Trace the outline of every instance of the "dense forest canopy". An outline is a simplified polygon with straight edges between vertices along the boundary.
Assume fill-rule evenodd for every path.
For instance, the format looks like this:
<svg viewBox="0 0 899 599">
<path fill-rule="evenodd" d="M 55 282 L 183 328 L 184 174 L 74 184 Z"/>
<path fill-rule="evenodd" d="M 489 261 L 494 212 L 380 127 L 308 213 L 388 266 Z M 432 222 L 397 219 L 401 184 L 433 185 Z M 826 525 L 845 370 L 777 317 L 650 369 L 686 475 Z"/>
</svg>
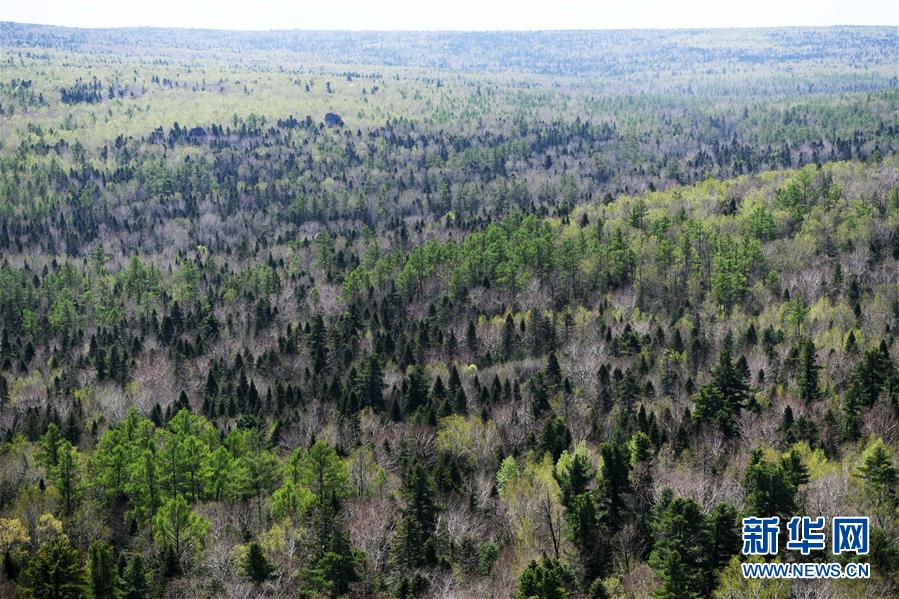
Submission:
<svg viewBox="0 0 899 599">
<path fill-rule="evenodd" d="M 1 23 L 0 33 L 0 595 L 39 597 L 299 596 L 304 597 L 890 597 L 899 590 L 899 343 L 899 105 L 894 28 L 487 33 L 239 32 L 149 29 L 88 30 Z M 739 519 L 747 516 L 870 516 L 872 579 L 762 582 L 742 578 Z M 773 560 L 794 562 L 799 554 L 783 551 Z"/>
</svg>

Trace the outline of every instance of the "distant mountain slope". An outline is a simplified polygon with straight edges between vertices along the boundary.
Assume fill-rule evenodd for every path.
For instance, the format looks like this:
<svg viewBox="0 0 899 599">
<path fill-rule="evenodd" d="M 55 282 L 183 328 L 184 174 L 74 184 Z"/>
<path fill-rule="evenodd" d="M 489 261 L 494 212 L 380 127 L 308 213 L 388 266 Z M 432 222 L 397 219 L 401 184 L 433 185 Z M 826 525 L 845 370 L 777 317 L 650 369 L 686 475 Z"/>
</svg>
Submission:
<svg viewBox="0 0 899 599">
<path fill-rule="evenodd" d="M 182 50 L 279 51 L 337 64 L 381 65 L 496 72 L 518 72 L 543 75 L 596 76 L 626 76 L 674 68 L 687 71 L 706 68 L 743 66 L 776 68 L 807 63 L 812 66 L 828 61 L 864 68 L 895 63 L 897 34 L 893 28 L 844 27 L 724 30 L 630 30 L 502 32 L 385 32 L 287 31 L 249 32 L 147 28 L 125 29 L 81 29 L 0 22 L 0 45 L 5 47 L 60 48 L 77 51 L 123 49 L 134 52 Z"/>
</svg>

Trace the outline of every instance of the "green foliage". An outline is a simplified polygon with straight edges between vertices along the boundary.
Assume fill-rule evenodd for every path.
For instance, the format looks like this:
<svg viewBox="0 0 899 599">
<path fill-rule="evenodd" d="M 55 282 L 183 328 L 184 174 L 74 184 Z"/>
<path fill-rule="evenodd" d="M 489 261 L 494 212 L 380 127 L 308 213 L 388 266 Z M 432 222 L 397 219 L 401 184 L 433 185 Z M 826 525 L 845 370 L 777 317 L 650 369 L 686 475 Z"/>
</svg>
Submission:
<svg viewBox="0 0 899 599">
<path fill-rule="evenodd" d="M 504 488 L 510 481 L 514 481 L 518 477 L 519 473 L 518 465 L 514 457 L 508 455 L 501 463 L 496 475 L 496 483 L 497 489 L 501 494 Z"/>
<path fill-rule="evenodd" d="M 397 562 L 406 568 L 437 564 L 438 559 L 438 550 L 436 533 L 437 515 L 441 508 L 435 501 L 435 492 L 431 478 L 427 470 L 421 462 L 415 460 L 408 466 L 403 480 L 402 493 L 405 505 L 400 511 L 401 517 L 396 535 L 395 554 Z"/>
<path fill-rule="evenodd" d="M 183 496 L 177 495 L 169 500 L 160 507 L 153 519 L 153 530 L 154 538 L 159 549 L 169 562 L 168 573 L 175 576 L 183 572 L 186 564 L 202 549 L 203 540 L 209 529 L 210 525 L 209 521 L 191 511 Z"/>
<path fill-rule="evenodd" d="M 235 478 L 235 487 L 239 496 L 257 501 L 257 515 L 262 521 L 261 506 L 261 501 L 273 491 L 280 477 L 281 463 L 277 456 L 268 451 L 249 451 L 238 460 Z"/>
<path fill-rule="evenodd" d="M 358 382 L 358 394 L 361 402 L 361 406 L 368 407 L 379 412 L 384 410 L 383 387 L 384 389 L 383 372 L 379 356 L 372 354 L 368 356 Z"/>
<path fill-rule="evenodd" d="M 246 555 L 241 565 L 243 574 L 251 580 L 254 584 L 258 585 L 270 578 L 276 569 L 266 556 L 258 542 L 252 541 L 248 546 Z"/>
<path fill-rule="evenodd" d="M 809 339 L 804 339 L 800 341 L 800 348 L 799 363 L 797 375 L 797 384 L 799 388 L 799 395 L 801 399 L 807 403 L 820 399 L 821 393 L 818 374 L 820 367 L 817 362 L 816 349 L 813 341 Z"/>
<path fill-rule="evenodd" d="M 785 319 L 787 323 L 795 326 L 797 337 L 801 332 L 801 327 L 809 312 L 809 308 L 804 301 L 801 293 L 797 293 L 791 300 L 786 303 L 785 308 Z"/>
<path fill-rule="evenodd" d="M 649 561 L 662 581 L 655 596 L 667 598 L 708 596 L 714 585 L 714 572 L 722 561 L 726 562 L 734 552 L 735 522 L 735 513 L 725 508 L 719 508 L 711 518 L 706 516 L 695 502 L 686 498 L 674 497 L 670 490 L 666 490 L 656 507 L 652 524 L 655 542 Z"/>
<path fill-rule="evenodd" d="M 830 486 L 852 471 L 856 493 L 842 494 L 842 508 L 872 517 L 873 594 L 896 589 L 896 469 L 888 429 L 899 399 L 896 347 L 899 311 L 893 279 L 899 261 L 895 63 L 895 31 L 885 28 L 757 31 L 360 34 L 70 30 L 4 23 L 0 43 L 8 55 L 0 90 L 0 422 L 0 541 L 7 577 L 21 585 L 44 576 L 31 563 L 65 531 L 87 555 L 87 578 L 77 554 L 57 549 L 56 572 L 71 574 L 73 595 L 153 597 L 193 591 L 217 596 L 237 588 L 240 568 L 209 581 L 196 555 L 211 532 L 217 547 L 245 546 L 249 574 L 266 594 L 303 597 L 491 591 L 521 573 L 520 595 L 587 597 L 651 593 L 664 597 L 789 594 L 789 583 L 747 581 L 736 566 L 738 510 L 722 503 L 706 514 L 687 498 L 658 493 L 656 481 L 675 481 L 687 496 L 727 485 L 751 436 L 778 444 L 752 453 L 744 474 L 745 510 L 785 518 L 802 511 L 803 485 Z M 859 590 L 839 582 L 838 594 Z"/>
<path fill-rule="evenodd" d="M 576 548 L 581 577 L 586 586 L 595 579 L 604 577 L 608 572 L 611 548 L 607 540 L 609 536 L 608 528 L 601 523 L 599 497 L 595 490 L 594 471 L 589 455 L 581 445 L 572 453 L 564 452 L 558 461 L 555 472 L 561 493 L 561 500 L 565 510 L 565 523 L 566 535 Z M 608 504 L 613 510 L 618 501 L 609 500 Z M 610 477 L 615 476 L 606 468 L 604 473 Z"/>
<path fill-rule="evenodd" d="M 21 573 L 18 582 L 21 591 L 24 596 L 39 599 L 80 599 L 88 596 L 88 588 L 86 574 L 82 564 L 80 552 L 70 544 L 68 539 L 61 534 L 50 539 L 39 548 Z"/>
<path fill-rule="evenodd" d="M 625 499 L 630 490 L 630 485 L 628 476 L 630 471 L 630 457 L 626 447 L 613 443 L 605 443 L 600 447 L 601 457 L 599 499 L 605 512 L 605 519 L 610 529 L 615 531 L 621 524 L 621 518 L 625 510 Z"/>
<path fill-rule="evenodd" d="M 810 200 L 813 192 L 812 188 L 814 172 L 811 166 L 807 166 L 796 173 L 778 192 L 776 198 L 777 205 L 790 213 L 791 218 L 795 221 L 801 221 L 809 209 Z"/>
<path fill-rule="evenodd" d="M 552 457 L 554 462 L 558 460 L 564 451 L 570 447 L 572 440 L 571 433 L 567 425 L 562 419 L 554 415 L 546 420 L 541 435 L 541 447 L 544 452 L 548 452 Z"/>
<path fill-rule="evenodd" d="M 79 454 L 67 440 L 60 440 L 57 444 L 57 463 L 51 472 L 51 477 L 60 494 L 63 507 L 63 512 L 67 515 L 71 515 L 77 505 L 82 493 L 81 477 L 79 465 Z"/>
<path fill-rule="evenodd" d="M 709 422 L 715 424 L 728 438 L 734 434 L 735 420 L 738 416 L 750 397 L 750 389 L 744 375 L 736 366 L 731 357 L 731 345 L 728 339 L 712 371 L 712 380 L 708 385 L 704 385 L 694 399 L 696 406 L 695 417 L 698 422 Z"/>
<path fill-rule="evenodd" d="M 38 461 L 46 468 L 50 471 L 58 466 L 59 456 L 59 445 L 62 440 L 62 436 L 56 423 L 48 423 L 47 429 L 40 442 L 40 448 L 37 457 Z"/>
<path fill-rule="evenodd" d="M 879 520 L 883 522 L 885 515 L 894 514 L 899 501 L 899 471 L 893 463 L 891 453 L 881 439 L 874 439 L 864 451 L 854 474 L 862 481 L 865 497 L 868 504 L 872 506 Z"/>
<path fill-rule="evenodd" d="M 776 220 L 770 212 L 763 206 L 757 206 L 748 214 L 748 226 L 750 234 L 760 241 L 767 241 L 775 238 L 778 232 Z"/>
<path fill-rule="evenodd" d="M 761 246 L 757 240 L 752 239 L 734 240 L 723 237 L 718 240 L 716 252 L 713 258 L 711 287 L 715 300 L 728 311 L 741 299 L 749 289 L 751 279 L 755 276 L 761 278 L 767 274 L 767 261 L 761 250 Z"/>
<path fill-rule="evenodd" d="M 122 596 L 118 586 L 119 582 L 115 563 L 110 545 L 104 541 L 95 541 L 90 544 L 88 555 L 89 587 L 89 596 L 95 599 L 115 599 Z"/>
<path fill-rule="evenodd" d="M 286 477 L 293 482 L 308 489 L 318 503 L 339 502 L 349 496 L 350 490 L 346 464 L 328 444 L 317 440 L 307 451 L 297 450 L 291 455 L 288 463 Z"/>
<path fill-rule="evenodd" d="M 358 570 L 361 560 L 360 554 L 351 547 L 347 533 L 336 529 L 331 535 L 325 550 L 315 562 L 309 572 L 310 581 L 313 587 L 324 591 L 334 598 L 344 595 L 350 588 L 350 584 L 359 580 L 359 574 Z"/>
<path fill-rule="evenodd" d="M 741 546 L 741 538 L 739 532 L 739 515 L 736 508 L 726 503 L 718 503 L 708 517 L 712 543 L 710 547 L 712 551 L 711 559 L 713 568 L 718 571 L 727 565 L 731 558 L 739 553 Z"/>
<path fill-rule="evenodd" d="M 491 542 L 485 542 L 478 547 L 477 558 L 477 564 L 476 569 L 477 573 L 483 576 L 491 576 L 493 572 L 496 562 L 500 555 L 500 548 L 495 544 Z"/>
<path fill-rule="evenodd" d="M 564 583 L 570 578 L 570 574 L 560 562 L 544 557 L 538 562 L 532 561 L 522 574 L 519 580 L 518 590 L 515 596 L 516 599 L 568 599 L 570 595 Z"/>
<path fill-rule="evenodd" d="M 139 554 L 129 557 L 122 575 L 122 599 L 144 599 L 148 594 L 148 590 L 147 575 L 144 568 L 143 559 Z"/>
<path fill-rule="evenodd" d="M 743 484 L 745 495 L 746 513 L 761 517 L 778 516 L 783 520 L 788 519 L 797 511 L 797 494 L 799 487 L 807 482 L 808 474 L 797 453 L 792 451 L 778 461 L 774 462 L 764 459 L 761 449 L 752 450 L 744 475 Z"/>
<path fill-rule="evenodd" d="M 657 568 L 661 583 L 654 593 L 655 599 L 686 599 L 699 597 L 698 593 L 691 588 L 691 582 L 678 551 L 669 551 L 660 558 L 656 558 Z"/>
</svg>

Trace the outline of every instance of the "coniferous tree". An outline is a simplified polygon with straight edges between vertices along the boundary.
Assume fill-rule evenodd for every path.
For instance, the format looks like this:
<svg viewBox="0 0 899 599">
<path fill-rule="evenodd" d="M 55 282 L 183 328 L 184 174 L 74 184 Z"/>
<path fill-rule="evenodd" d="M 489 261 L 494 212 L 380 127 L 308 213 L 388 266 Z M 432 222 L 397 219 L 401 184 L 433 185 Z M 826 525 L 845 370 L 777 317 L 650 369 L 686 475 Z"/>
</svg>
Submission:
<svg viewBox="0 0 899 599">
<path fill-rule="evenodd" d="M 107 542 L 98 540 L 90 544 L 89 551 L 88 565 L 89 573 L 89 595 L 94 599 L 116 599 L 122 595 L 118 587 L 118 578 L 111 548 Z"/>
<path fill-rule="evenodd" d="M 785 445 L 789 446 L 796 442 L 796 437 L 794 431 L 795 420 L 791 406 L 787 405 L 784 409 L 781 419 L 779 429 Z"/>
<path fill-rule="evenodd" d="M 153 527 L 154 537 L 167 565 L 165 569 L 170 576 L 176 576 L 184 571 L 184 567 L 190 558 L 200 550 L 204 538 L 209 529 L 209 521 L 191 511 L 183 496 L 179 495 L 167 501 L 160 507 L 153 519 Z"/>
<path fill-rule="evenodd" d="M 47 425 L 46 431 L 40 441 L 37 459 L 44 467 L 50 470 L 56 467 L 58 463 L 58 453 L 59 444 L 63 439 L 58 426 L 52 422 Z"/>
<path fill-rule="evenodd" d="M 63 535 L 56 535 L 42 545 L 31 559 L 20 575 L 18 583 L 28 596 L 38 599 L 80 599 L 87 596 L 88 590 L 86 575 L 79 550 L 71 545 L 67 537 Z"/>
<path fill-rule="evenodd" d="M 257 517 L 261 523 L 263 519 L 262 506 L 264 498 L 273 491 L 279 479 L 281 470 L 281 464 L 277 456 L 273 452 L 262 450 L 253 450 L 248 452 L 238 460 L 235 475 L 235 487 L 240 496 L 249 499 L 255 499 L 257 507 Z"/>
<path fill-rule="evenodd" d="M 627 449 L 615 443 L 606 443 L 601 446 L 600 451 L 602 459 L 600 473 L 600 503 L 605 513 L 604 519 L 610 530 L 618 530 L 622 523 L 621 519 L 626 509 L 627 497 L 630 492 L 629 476 L 630 468 L 630 455 Z"/>
<path fill-rule="evenodd" d="M 652 544 L 651 515 L 654 504 L 653 461 L 652 441 L 647 433 L 639 432 L 634 434 L 629 443 L 630 457 L 631 464 L 629 478 L 631 492 L 628 504 L 628 510 L 632 517 L 636 533 L 634 542 L 639 555 L 645 556 L 651 548 Z"/>
<path fill-rule="evenodd" d="M 251 580 L 254 584 L 258 585 L 269 579 L 276 569 L 275 567 L 266 556 L 258 542 L 253 541 L 248 546 L 246 555 L 242 563 L 242 573 Z"/>
<path fill-rule="evenodd" d="M 516 349 L 516 337 L 514 321 L 511 313 L 506 316 L 503 328 L 502 337 L 502 347 L 503 357 L 506 361 L 512 359 Z"/>
<path fill-rule="evenodd" d="M 594 472 L 586 452 L 575 450 L 566 461 L 565 456 L 560 459 L 555 471 L 555 475 L 560 487 L 565 514 L 566 534 L 577 550 L 581 578 L 585 588 L 594 580 L 607 575 L 611 552 L 611 548 L 608 541 L 610 535 L 600 521 L 599 507 L 594 487 Z"/>
<path fill-rule="evenodd" d="M 476 331 L 474 321 L 469 321 L 466 331 L 466 345 L 468 349 L 472 354 L 476 354 L 478 351 L 478 339 Z"/>
<path fill-rule="evenodd" d="M 798 487 L 807 480 L 807 475 L 804 471 L 801 462 L 797 462 L 799 454 L 791 454 L 794 458 L 772 462 L 764 459 L 760 448 L 752 451 L 744 476 L 743 483 L 745 495 L 746 511 L 759 517 L 778 516 L 786 520 L 795 512 Z"/>
<path fill-rule="evenodd" d="M 691 599 L 699 596 L 697 592 L 691 588 L 689 577 L 679 554 L 675 551 L 668 551 L 664 556 L 657 559 L 657 570 L 660 581 L 659 587 L 653 593 L 654 599 Z"/>
<path fill-rule="evenodd" d="M 819 386 L 819 381 L 818 372 L 820 368 L 817 363 L 815 345 L 811 339 L 805 339 L 800 342 L 799 364 L 797 378 L 800 394 L 800 398 L 807 403 L 814 401 L 820 398 L 821 392 Z"/>
<path fill-rule="evenodd" d="M 325 547 L 337 522 L 337 515 L 343 502 L 350 492 L 346 465 L 333 448 L 323 441 L 317 441 L 305 452 L 295 452 L 288 466 L 288 476 L 295 482 L 307 488 L 312 494 L 313 501 L 311 515 L 316 538 L 315 545 L 319 548 Z"/>
<path fill-rule="evenodd" d="M 63 504 L 63 510 L 66 515 L 71 515 L 81 496 L 81 480 L 78 463 L 78 453 L 67 440 L 60 440 L 57 451 L 58 458 L 57 465 L 52 471 L 52 478 L 60 494 Z"/>
<path fill-rule="evenodd" d="M 415 364 L 409 370 L 403 384 L 407 413 L 412 414 L 417 410 L 425 406 L 428 401 L 429 387 L 424 370 L 421 366 Z"/>
<path fill-rule="evenodd" d="M 559 387 L 562 381 L 562 377 L 561 368 L 557 358 L 555 352 L 550 352 L 547 361 L 547 365 L 546 374 L 548 383 L 555 388 Z"/>
<path fill-rule="evenodd" d="M 543 556 L 539 562 L 532 561 L 522 574 L 519 580 L 519 587 L 514 599 L 567 599 L 571 596 L 564 582 L 571 577 L 561 563 Z"/>
<path fill-rule="evenodd" d="M 313 371 L 316 375 L 320 373 L 325 369 L 327 359 L 326 334 L 324 320 L 321 314 L 317 313 L 313 318 L 310 330 L 306 337 L 313 366 Z"/>
<path fill-rule="evenodd" d="M 899 493 L 897 483 L 899 479 L 899 471 L 893 464 L 889 450 L 881 439 L 876 439 L 866 449 L 862 455 L 860 464 L 856 469 L 855 475 L 862 481 L 865 491 L 865 496 L 868 502 L 874 509 L 879 524 L 883 526 L 886 514 L 894 513 L 895 509 L 899 503 Z"/>
<path fill-rule="evenodd" d="M 336 528 L 332 533 L 324 553 L 316 560 L 309 573 L 313 586 L 326 591 L 333 599 L 345 595 L 350 588 L 351 583 L 358 581 L 359 577 L 358 567 L 361 560 L 360 555 L 351 546 L 347 532 Z"/>
<path fill-rule="evenodd" d="M 216 378 L 214 369 L 211 368 L 208 373 L 204 392 L 202 408 L 203 414 L 210 418 L 216 415 L 213 413 L 215 404 L 218 398 L 219 390 L 218 383 Z"/>
<path fill-rule="evenodd" d="M 854 330 L 850 330 L 847 336 L 846 341 L 844 347 L 844 352 L 848 354 L 854 354 L 858 352 L 858 346 Z"/>
<path fill-rule="evenodd" d="M 547 419 L 541 434 L 541 448 L 543 452 L 548 452 L 552 457 L 554 462 L 557 461 L 564 451 L 570 447 L 572 440 L 571 432 L 567 425 L 562 419 L 554 415 Z"/>
<path fill-rule="evenodd" d="M 655 543 L 649 558 L 649 562 L 660 576 L 662 580 L 657 597 L 671 598 L 678 597 L 694 597 L 702 595 L 707 588 L 709 575 L 715 565 L 708 549 L 714 545 L 706 518 L 699 506 L 690 499 L 679 497 L 675 498 L 670 490 L 666 488 L 657 506 L 653 521 L 653 528 L 655 535 Z"/>
<path fill-rule="evenodd" d="M 708 516 L 711 539 L 711 562 L 709 572 L 709 579 L 705 590 L 710 595 L 717 585 L 717 573 L 730 561 L 731 557 L 739 552 L 741 547 L 741 538 L 739 532 L 739 516 L 735 507 L 726 503 L 718 503 Z"/>
<path fill-rule="evenodd" d="M 718 361 L 712 370 L 712 380 L 708 385 L 704 385 L 694 399 L 696 406 L 695 419 L 700 422 L 709 422 L 715 424 L 728 438 L 734 434 L 735 420 L 746 403 L 750 396 L 750 389 L 744 376 L 732 361 L 731 354 L 731 343 L 729 335 L 726 340 Z"/>
<path fill-rule="evenodd" d="M 396 555 L 398 562 L 408 568 L 436 564 L 438 560 L 436 532 L 437 516 L 440 508 L 435 499 L 435 492 L 431 478 L 427 470 L 421 462 L 416 459 L 407 468 L 401 492 L 406 505 L 400 509 L 401 517 L 397 533 Z"/>
<path fill-rule="evenodd" d="M 362 405 L 369 407 L 378 412 L 383 411 L 384 407 L 383 390 L 384 386 L 383 375 L 379 357 L 374 354 L 370 354 L 367 359 L 360 378 L 359 387 L 358 391 Z"/>
<path fill-rule="evenodd" d="M 532 399 L 531 408 L 531 412 L 535 419 L 540 417 L 550 406 L 549 402 L 550 394 L 544 373 L 539 372 L 528 379 L 527 386 Z"/>
<path fill-rule="evenodd" d="M 122 576 L 122 599 L 144 599 L 149 596 L 149 591 L 143 559 L 141 555 L 137 554 L 129 558 L 126 563 Z"/>
</svg>

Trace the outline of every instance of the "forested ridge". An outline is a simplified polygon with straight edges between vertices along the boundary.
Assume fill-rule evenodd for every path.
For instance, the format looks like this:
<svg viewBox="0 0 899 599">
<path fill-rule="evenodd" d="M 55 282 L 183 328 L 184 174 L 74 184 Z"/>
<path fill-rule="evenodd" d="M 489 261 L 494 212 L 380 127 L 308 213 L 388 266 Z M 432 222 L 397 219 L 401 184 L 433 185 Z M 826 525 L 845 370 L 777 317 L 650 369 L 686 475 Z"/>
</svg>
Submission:
<svg viewBox="0 0 899 599">
<path fill-rule="evenodd" d="M 297 596 L 302 597 L 890 597 L 899 589 L 899 428 L 899 173 L 895 58 L 884 55 L 896 33 L 879 29 L 483 34 L 232 33 L 165 30 L 73 30 L 3 23 L 0 104 L 0 545 L 4 558 L 0 595 L 35 597 Z M 868 561 L 870 581 L 755 581 L 742 578 L 739 519 L 749 515 L 870 515 L 871 552 L 863 557 L 781 552 L 776 561 Z M 442 43 L 447 55 L 406 53 L 423 40 Z M 614 59 L 591 66 L 592 51 L 617 44 Z M 302 62 L 284 69 L 283 54 Z M 798 63 L 804 83 L 790 80 Z M 538 59 L 540 43 L 555 49 Z"/>
</svg>

